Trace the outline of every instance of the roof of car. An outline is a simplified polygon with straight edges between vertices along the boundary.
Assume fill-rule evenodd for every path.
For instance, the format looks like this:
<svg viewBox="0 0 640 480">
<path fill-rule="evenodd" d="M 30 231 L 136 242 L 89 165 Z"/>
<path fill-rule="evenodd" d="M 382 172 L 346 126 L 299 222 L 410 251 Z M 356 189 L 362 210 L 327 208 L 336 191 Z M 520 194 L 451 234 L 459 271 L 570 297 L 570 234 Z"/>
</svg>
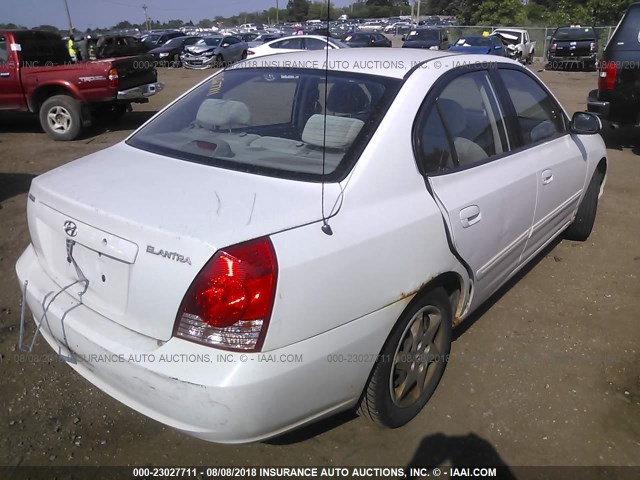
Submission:
<svg viewBox="0 0 640 480">
<path fill-rule="evenodd" d="M 316 50 L 274 54 L 247 60 L 233 65 L 228 69 L 241 68 L 301 68 L 324 69 L 328 54 L 329 66 L 332 71 L 339 71 L 368 74 L 401 79 L 415 66 L 426 61 L 440 59 L 440 64 L 436 68 L 445 71 L 464 62 L 467 55 L 460 55 L 452 52 L 442 51 L 431 51 L 422 49 L 373 47 L 368 49 L 365 55 L 361 49 L 342 48 L 331 50 Z M 500 62 L 517 64 L 517 62 L 504 58 L 495 56 L 483 56 L 475 55 L 469 57 L 469 63 L 480 62 Z M 456 65 L 445 60 L 450 57 L 456 57 Z"/>
</svg>

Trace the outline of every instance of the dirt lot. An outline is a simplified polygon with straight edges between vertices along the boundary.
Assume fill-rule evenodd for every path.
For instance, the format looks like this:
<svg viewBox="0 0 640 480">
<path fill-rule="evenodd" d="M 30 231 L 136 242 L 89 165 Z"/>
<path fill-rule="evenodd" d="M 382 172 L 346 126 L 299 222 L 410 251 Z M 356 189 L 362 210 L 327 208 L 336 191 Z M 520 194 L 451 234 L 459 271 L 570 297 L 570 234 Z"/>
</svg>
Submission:
<svg viewBox="0 0 640 480">
<path fill-rule="evenodd" d="M 85 381 L 63 363 L 22 361 L 17 355 L 20 293 L 13 266 L 29 241 L 25 217 L 26 192 L 32 177 L 122 140 L 156 110 L 209 73 L 180 70 L 160 71 L 168 88 L 110 130 L 94 129 L 82 140 L 64 143 L 51 141 L 41 130 L 34 118 L 0 120 L 0 273 L 0 465 L 410 465 L 471 465 L 503 463 L 509 465 L 640 465 L 640 280 L 640 138 L 638 130 L 608 132 L 609 176 L 592 236 L 586 243 L 558 242 L 457 331 L 450 362 L 440 387 L 421 415 L 404 428 L 383 431 L 348 413 L 267 443 L 225 447 L 184 436 L 121 405 Z M 586 93 L 595 86 L 598 74 L 578 72 L 539 72 L 570 112 L 585 108 Z M 35 353 L 50 354 L 50 349 L 42 339 L 35 346 Z"/>
</svg>

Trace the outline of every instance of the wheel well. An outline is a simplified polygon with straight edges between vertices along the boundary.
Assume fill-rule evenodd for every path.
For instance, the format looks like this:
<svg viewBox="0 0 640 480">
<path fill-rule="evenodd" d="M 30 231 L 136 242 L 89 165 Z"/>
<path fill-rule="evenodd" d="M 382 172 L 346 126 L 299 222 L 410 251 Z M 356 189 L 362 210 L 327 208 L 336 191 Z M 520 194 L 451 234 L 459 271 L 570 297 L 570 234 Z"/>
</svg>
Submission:
<svg viewBox="0 0 640 480">
<path fill-rule="evenodd" d="M 49 98 L 56 95 L 67 95 L 75 98 L 71 92 L 65 88 L 60 86 L 54 85 L 50 85 L 41 87 L 35 91 L 31 98 L 31 111 L 38 112 L 42 104 Z"/>
<path fill-rule="evenodd" d="M 601 184 L 603 182 L 606 175 L 607 167 L 607 162 L 606 158 L 602 158 L 598 164 L 596 168 L 596 170 L 601 176 L 600 180 Z"/>
<path fill-rule="evenodd" d="M 461 294 L 463 286 L 463 282 L 459 274 L 452 272 L 446 272 L 435 277 L 421 286 L 416 293 L 413 301 L 415 301 L 427 292 L 437 287 L 443 287 L 449 298 L 451 304 L 453 316 L 453 326 L 460 322 L 460 306 Z"/>
</svg>

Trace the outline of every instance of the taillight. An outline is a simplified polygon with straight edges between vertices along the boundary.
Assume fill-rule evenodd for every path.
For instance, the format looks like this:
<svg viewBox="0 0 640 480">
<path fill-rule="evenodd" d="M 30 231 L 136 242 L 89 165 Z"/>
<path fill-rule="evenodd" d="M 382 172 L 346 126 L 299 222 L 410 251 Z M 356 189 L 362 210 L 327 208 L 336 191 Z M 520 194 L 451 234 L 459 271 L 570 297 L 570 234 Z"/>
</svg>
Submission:
<svg viewBox="0 0 640 480">
<path fill-rule="evenodd" d="M 255 53 L 255 52 L 251 50 L 247 50 L 247 55 L 254 55 Z"/>
<path fill-rule="evenodd" d="M 597 51 L 596 43 L 595 42 L 591 42 L 590 47 L 590 52 L 593 53 Z"/>
<path fill-rule="evenodd" d="M 175 336 L 187 340 L 228 350 L 249 351 L 258 351 L 263 343 L 274 302 L 277 274 L 277 261 L 271 241 L 266 237 L 226 248 L 217 252 L 199 273 L 186 293 L 176 319 Z"/>
<path fill-rule="evenodd" d="M 617 66 L 616 62 L 609 62 L 603 61 L 601 64 L 598 82 L 598 90 L 611 90 L 614 88 L 617 75 Z"/>
<path fill-rule="evenodd" d="M 550 46 L 550 50 L 551 52 L 555 52 L 556 50 L 557 44 L 555 43 L 551 43 Z"/>
<path fill-rule="evenodd" d="M 119 74 L 117 69 L 115 68 L 111 68 L 108 73 L 108 77 L 110 84 L 110 86 L 114 87 L 118 87 L 119 85 Z"/>
</svg>

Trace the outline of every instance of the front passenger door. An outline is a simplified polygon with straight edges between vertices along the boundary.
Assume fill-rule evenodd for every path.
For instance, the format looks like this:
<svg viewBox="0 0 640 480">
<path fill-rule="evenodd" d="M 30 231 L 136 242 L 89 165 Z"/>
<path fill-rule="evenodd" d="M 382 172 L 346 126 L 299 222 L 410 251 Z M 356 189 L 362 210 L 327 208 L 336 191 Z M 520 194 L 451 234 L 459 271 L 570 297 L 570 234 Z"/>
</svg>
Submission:
<svg viewBox="0 0 640 480">
<path fill-rule="evenodd" d="M 527 260 L 539 251 L 570 222 L 577 207 L 586 180 L 587 164 L 586 152 L 584 157 L 575 141 L 567 130 L 567 120 L 562 109 L 544 87 L 527 73 L 519 69 L 507 69 L 503 68 L 498 70 L 498 75 L 504 85 L 503 91 L 509 98 L 513 107 L 512 115 L 516 117 L 509 123 L 513 126 L 514 134 L 520 144 L 516 156 L 536 171 L 537 195 L 536 209 L 530 238 L 527 243 L 522 259 Z"/>
</svg>

